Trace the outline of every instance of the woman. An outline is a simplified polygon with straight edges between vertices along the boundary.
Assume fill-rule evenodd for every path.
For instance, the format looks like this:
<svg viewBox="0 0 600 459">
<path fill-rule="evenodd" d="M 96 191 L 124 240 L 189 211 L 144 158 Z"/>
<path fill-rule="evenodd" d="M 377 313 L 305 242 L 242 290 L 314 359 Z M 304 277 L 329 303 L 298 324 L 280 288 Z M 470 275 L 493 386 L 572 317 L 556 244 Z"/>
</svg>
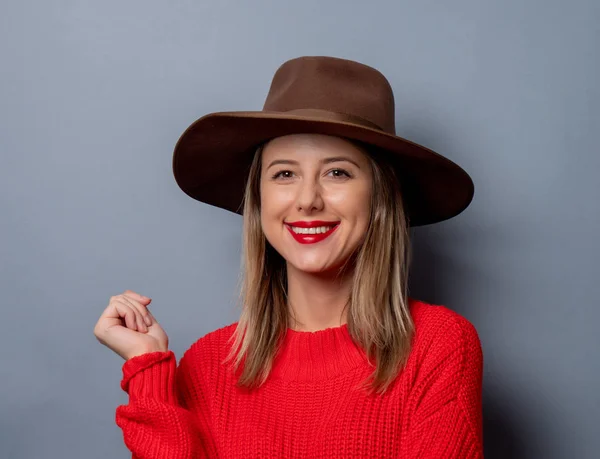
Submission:
<svg viewBox="0 0 600 459">
<path fill-rule="evenodd" d="M 186 130 L 175 147 L 173 169 L 179 187 L 194 199 L 244 215 L 242 310 L 239 321 L 204 335 L 183 354 L 178 366 L 166 335 L 148 308 L 150 299 L 130 290 L 112 297 L 94 332 L 99 340 L 124 358 L 122 387 L 129 395 L 129 403 L 116 408 L 116 421 L 134 458 L 305 458 L 395 457 L 412 458 L 483 458 L 481 398 L 483 357 L 477 331 L 468 320 L 444 306 L 427 304 L 407 296 L 407 281 L 410 258 L 409 227 L 438 222 L 460 214 L 473 198 L 473 183 L 464 170 L 446 158 L 395 135 L 394 104 L 391 86 L 380 72 L 359 62 L 315 55 L 286 61 L 276 72 L 262 112 L 221 112 L 201 117 Z"/>
</svg>

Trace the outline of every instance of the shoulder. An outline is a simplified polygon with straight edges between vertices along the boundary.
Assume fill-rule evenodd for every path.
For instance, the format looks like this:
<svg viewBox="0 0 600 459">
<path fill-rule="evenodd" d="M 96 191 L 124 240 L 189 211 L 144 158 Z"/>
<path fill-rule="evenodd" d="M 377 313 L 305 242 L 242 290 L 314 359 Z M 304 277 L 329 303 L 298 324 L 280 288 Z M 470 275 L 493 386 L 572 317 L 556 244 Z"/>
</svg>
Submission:
<svg viewBox="0 0 600 459">
<path fill-rule="evenodd" d="M 224 348 L 229 342 L 237 326 L 238 322 L 234 322 L 223 326 L 207 333 L 198 339 L 185 351 L 184 356 L 187 354 L 195 354 L 199 353 L 217 356 L 221 355 Z"/>
<path fill-rule="evenodd" d="M 448 335 L 459 334 L 459 340 L 474 340 L 479 342 L 479 334 L 474 324 L 465 317 L 457 312 L 444 305 L 428 303 L 423 301 L 411 298 L 409 303 L 412 317 L 415 324 L 416 332 L 424 338 L 435 336 L 437 338 L 449 337 Z"/>
<path fill-rule="evenodd" d="M 192 346 L 209 346 L 220 345 L 226 342 L 230 339 L 237 327 L 238 322 L 234 322 L 229 324 L 228 324 L 207 333 L 196 341 Z"/>
<path fill-rule="evenodd" d="M 413 352 L 416 359 L 424 363 L 428 362 L 434 365 L 453 359 L 458 363 L 468 361 L 476 367 L 481 367 L 483 358 L 480 336 L 474 324 L 462 315 L 444 305 L 431 304 L 420 300 L 410 299 L 410 308 L 415 327 L 414 347 Z"/>
<path fill-rule="evenodd" d="M 436 305 L 414 300 L 411 307 L 416 329 L 414 345 L 412 350 L 410 371 L 406 373 L 410 386 L 411 406 L 417 407 L 412 414 L 419 425 L 426 425 L 425 422 L 439 416 L 445 416 L 448 423 L 446 427 L 456 429 L 465 418 L 480 443 L 482 434 L 482 415 L 483 357 L 479 335 L 474 325 L 462 315 L 443 305 Z M 459 411 L 455 411 L 454 404 L 465 417 L 459 417 Z M 431 426 L 436 423 L 426 423 Z"/>
<path fill-rule="evenodd" d="M 223 326 L 207 333 L 192 343 L 182 356 L 179 364 L 184 367 L 206 368 L 218 366 L 224 359 L 232 337 L 238 322 L 234 322 Z"/>
<path fill-rule="evenodd" d="M 223 360 L 225 346 L 236 327 L 237 321 L 209 332 L 194 342 L 183 354 L 177 366 L 176 375 L 176 382 L 179 392 L 180 399 L 185 406 L 195 409 L 208 409 L 206 403 L 215 398 L 216 390 L 228 379 L 222 377 L 224 369 Z"/>
</svg>

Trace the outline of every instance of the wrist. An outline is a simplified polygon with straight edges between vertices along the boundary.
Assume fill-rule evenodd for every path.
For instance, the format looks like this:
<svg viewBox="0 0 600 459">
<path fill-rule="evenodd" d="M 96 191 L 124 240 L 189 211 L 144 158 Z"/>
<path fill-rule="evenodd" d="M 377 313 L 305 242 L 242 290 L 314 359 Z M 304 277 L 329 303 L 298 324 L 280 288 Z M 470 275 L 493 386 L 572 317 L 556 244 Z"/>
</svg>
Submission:
<svg viewBox="0 0 600 459">
<path fill-rule="evenodd" d="M 126 360 L 129 360 L 139 356 L 155 352 L 168 352 L 168 348 L 164 348 L 161 346 L 152 346 L 146 348 L 134 351 L 126 357 Z"/>
</svg>

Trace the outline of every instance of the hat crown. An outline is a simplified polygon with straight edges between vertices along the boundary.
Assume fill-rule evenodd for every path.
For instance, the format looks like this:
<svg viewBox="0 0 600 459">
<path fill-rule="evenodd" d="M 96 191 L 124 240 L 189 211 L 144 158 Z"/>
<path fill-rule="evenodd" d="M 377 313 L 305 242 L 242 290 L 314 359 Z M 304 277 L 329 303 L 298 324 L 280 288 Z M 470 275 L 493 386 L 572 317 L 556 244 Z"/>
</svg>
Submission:
<svg viewBox="0 0 600 459">
<path fill-rule="evenodd" d="M 395 107 L 393 91 L 389 82 L 381 72 L 367 65 L 354 61 L 328 56 L 303 56 L 286 61 L 276 70 L 262 111 L 292 112 L 309 109 L 323 110 L 347 115 L 364 120 L 382 130 L 395 135 Z"/>
</svg>

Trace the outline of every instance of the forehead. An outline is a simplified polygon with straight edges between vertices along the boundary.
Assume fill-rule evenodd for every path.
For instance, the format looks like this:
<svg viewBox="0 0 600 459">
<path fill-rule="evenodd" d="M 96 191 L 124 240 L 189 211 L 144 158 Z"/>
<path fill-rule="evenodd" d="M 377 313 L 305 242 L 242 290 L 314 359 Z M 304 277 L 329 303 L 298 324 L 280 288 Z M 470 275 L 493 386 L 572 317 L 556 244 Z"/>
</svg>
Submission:
<svg viewBox="0 0 600 459">
<path fill-rule="evenodd" d="M 334 154 L 339 155 L 341 154 L 346 155 L 358 161 L 365 161 L 366 150 L 358 144 L 348 139 L 339 137 L 320 134 L 292 134 L 272 139 L 266 143 L 263 149 L 263 161 L 273 159 L 276 157 L 289 157 L 293 156 L 297 159 L 308 158 L 318 158 L 322 156 Z"/>
</svg>

